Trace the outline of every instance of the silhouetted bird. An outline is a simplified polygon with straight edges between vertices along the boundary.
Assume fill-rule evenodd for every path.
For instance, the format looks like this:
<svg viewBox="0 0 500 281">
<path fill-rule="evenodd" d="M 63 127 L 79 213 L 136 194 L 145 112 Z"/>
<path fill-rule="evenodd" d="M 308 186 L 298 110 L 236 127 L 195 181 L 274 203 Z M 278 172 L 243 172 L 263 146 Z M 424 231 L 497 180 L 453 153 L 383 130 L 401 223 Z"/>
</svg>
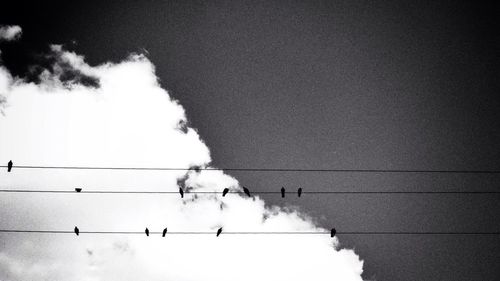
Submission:
<svg viewBox="0 0 500 281">
<path fill-rule="evenodd" d="M 243 190 L 246 195 L 250 197 L 251 196 L 250 193 L 249 189 L 245 187 L 243 187 Z"/>
<path fill-rule="evenodd" d="M 336 229 L 334 228 L 332 228 L 331 231 L 330 235 L 331 233 L 331 237 L 334 237 L 336 234 Z"/>
<path fill-rule="evenodd" d="M 149 230 L 147 227 L 145 230 L 145 233 L 148 237 L 149 235 Z"/>
<path fill-rule="evenodd" d="M 225 188 L 222 193 L 223 198 L 229 191 L 229 189 L 227 188 Z"/>
<path fill-rule="evenodd" d="M 75 191 L 79 193 L 80 192 L 82 191 L 82 188 L 75 188 Z"/>
<path fill-rule="evenodd" d="M 8 163 L 8 172 L 12 172 L 11 171 L 13 165 L 13 162 L 10 160 Z"/>
<path fill-rule="evenodd" d="M 218 237 L 222 232 L 222 227 L 218 229 L 217 232 L 216 236 Z"/>
<path fill-rule="evenodd" d="M 285 189 L 283 186 L 281 189 L 281 197 L 284 198 L 285 196 Z"/>
<path fill-rule="evenodd" d="M 301 197 L 302 192 L 302 188 L 298 188 L 297 195 L 298 193 L 298 197 Z"/>
<path fill-rule="evenodd" d="M 167 232 L 167 228 L 166 228 L 163 230 L 162 237 L 165 237 Z"/>
<path fill-rule="evenodd" d="M 75 226 L 74 231 L 77 236 L 79 235 L 79 231 L 78 227 Z"/>
<path fill-rule="evenodd" d="M 184 192 L 182 188 L 179 188 L 179 192 L 181 196 L 182 199 L 184 196 Z"/>
</svg>

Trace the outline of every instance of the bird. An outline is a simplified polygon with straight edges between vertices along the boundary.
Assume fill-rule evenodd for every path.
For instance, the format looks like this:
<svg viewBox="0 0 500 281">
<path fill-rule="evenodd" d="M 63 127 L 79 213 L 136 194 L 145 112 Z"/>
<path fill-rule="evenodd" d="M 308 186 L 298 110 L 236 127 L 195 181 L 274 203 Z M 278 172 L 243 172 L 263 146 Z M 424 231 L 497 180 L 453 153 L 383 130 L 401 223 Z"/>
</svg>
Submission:
<svg viewBox="0 0 500 281">
<path fill-rule="evenodd" d="M 243 187 L 243 190 L 246 195 L 250 197 L 251 196 L 250 193 L 249 189 L 245 187 Z"/>
<path fill-rule="evenodd" d="M 75 191 L 78 193 L 82 191 L 82 188 L 75 188 Z"/>
<path fill-rule="evenodd" d="M 337 229 L 333 228 L 331 230 L 330 236 L 333 237 L 336 235 L 336 230 Z"/>
<path fill-rule="evenodd" d="M 162 237 L 165 237 L 167 232 L 167 228 L 165 228 L 162 233 Z"/>
<path fill-rule="evenodd" d="M 285 189 L 283 186 L 281 189 L 281 197 L 284 198 L 285 196 Z"/>
<path fill-rule="evenodd" d="M 180 194 L 182 199 L 184 196 L 184 192 L 182 188 L 180 186 L 179 191 Z"/>
<path fill-rule="evenodd" d="M 11 171 L 13 164 L 12 160 L 11 159 L 8 163 L 8 167 L 6 168 L 8 168 L 8 172 L 12 172 Z"/>
<path fill-rule="evenodd" d="M 146 227 L 145 232 L 146 236 L 149 236 L 149 229 L 147 228 Z"/>
<path fill-rule="evenodd" d="M 78 227 L 75 226 L 74 231 L 77 236 L 79 236 L 79 231 Z"/>
<path fill-rule="evenodd" d="M 218 229 L 217 232 L 216 236 L 218 237 L 222 232 L 222 227 Z"/>
<path fill-rule="evenodd" d="M 301 197 L 302 192 L 302 188 L 298 188 L 297 194 L 298 192 L 298 197 Z"/>
<path fill-rule="evenodd" d="M 225 196 L 229 191 L 229 189 L 228 188 L 224 188 L 223 193 L 222 191 L 222 196 L 225 197 Z"/>
</svg>

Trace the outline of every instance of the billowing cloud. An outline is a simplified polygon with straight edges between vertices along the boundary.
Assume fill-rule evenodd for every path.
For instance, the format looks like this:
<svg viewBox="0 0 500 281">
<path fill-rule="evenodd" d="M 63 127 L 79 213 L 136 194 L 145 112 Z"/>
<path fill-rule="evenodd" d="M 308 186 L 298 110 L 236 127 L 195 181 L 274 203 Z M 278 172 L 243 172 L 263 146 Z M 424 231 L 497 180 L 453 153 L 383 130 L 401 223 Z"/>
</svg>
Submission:
<svg viewBox="0 0 500 281">
<path fill-rule="evenodd" d="M 121 62 L 90 66 L 83 57 L 53 45 L 54 66 L 40 73 L 39 82 L 27 82 L 12 76 L 7 69 L 0 67 L 0 95 L 4 100 L 0 117 L 0 164 L 13 159 L 15 165 L 146 167 L 174 167 L 178 168 L 209 167 L 211 159 L 209 150 L 194 128 L 189 128 L 184 109 L 159 84 L 153 64 L 143 55 L 135 54 Z M 295 281 L 302 280 L 331 280 L 360 281 L 363 263 L 352 250 L 340 248 L 337 238 L 332 239 L 327 235 L 175 235 L 160 236 L 102 235 L 4 234 L 0 235 L 0 280 L 18 281 L 23 280 L 162 280 L 166 281 L 249 280 Z M 72 230 L 76 224 L 81 230 L 122 231 L 140 231 L 147 227 L 152 231 L 161 231 L 165 226 L 171 231 L 214 231 L 223 225 L 225 231 L 325 231 L 314 224 L 312 219 L 297 211 L 268 206 L 258 197 L 247 198 L 234 194 L 223 197 L 214 194 L 188 195 L 183 199 L 176 195 L 148 195 L 36 194 L 8 193 L 0 196 L 0 227 L 4 229 L 41 229 Z M 75 187 L 82 187 L 86 190 L 120 190 L 177 191 L 179 180 L 188 188 L 203 191 L 220 191 L 226 188 L 237 190 L 241 187 L 236 179 L 220 171 L 184 171 L 24 170 L 14 168 L 11 173 L 0 172 L 0 187 L 15 189 L 50 189 L 71 190 Z"/>
<path fill-rule="evenodd" d="M 0 26 L 0 41 L 3 40 L 10 41 L 18 39 L 21 35 L 22 31 L 21 27 L 16 25 L 13 25 L 9 26 Z"/>
</svg>

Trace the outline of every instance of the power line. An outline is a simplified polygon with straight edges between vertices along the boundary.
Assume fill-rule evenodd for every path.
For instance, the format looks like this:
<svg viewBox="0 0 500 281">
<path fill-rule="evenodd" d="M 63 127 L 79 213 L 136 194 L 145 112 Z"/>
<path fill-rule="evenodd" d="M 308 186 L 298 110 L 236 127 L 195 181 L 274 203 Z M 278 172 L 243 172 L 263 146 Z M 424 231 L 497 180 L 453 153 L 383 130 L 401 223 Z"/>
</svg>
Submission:
<svg viewBox="0 0 500 281">
<path fill-rule="evenodd" d="M 402 231 L 337 231 L 336 234 L 345 235 L 500 235 L 500 232 L 424 232 Z M 238 235 L 330 235 L 331 231 L 285 231 L 281 232 L 275 231 L 270 232 L 248 231 L 228 231 L 221 234 Z M 0 229 L 0 233 L 28 233 L 51 234 L 74 234 L 74 231 L 66 230 L 28 230 L 6 229 Z M 144 231 L 79 231 L 79 234 L 116 235 L 145 235 Z M 216 231 L 169 231 L 167 235 L 214 235 Z M 156 234 L 159 235 L 163 233 L 152 231 L 148 233 L 152 235 Z"/>
<path fill-rule="evenodd" d="M 142 194 L 166 194 L 164 195 L 173 194 L 178 195 L 179 191 L 136 191 L 114 190 L 84 190 L 80 192 L 76 192 L 72 190 L 56 190 L 34 189 L 0 189 L 0 193 L 45 193 L 68 194 Z M 345 195 L 352 194 L 434 194 L 438 195 L 469 194 L 500 194 L 500 191 L 303 191 L 302 194 L 340 194 L 338 195 L 347 194 Z M 187 194 L 221 194 L 221 191 L 183 191 Z M 281 191 L 252 191 L 252 194 L 281 194 Z M 244 191 L 229 191 L 228 194 L 244 194 Z M 293 192 L 289 194 L 292 196 Z"/>
<path fill-rule="evenodd" d="M 405 169 L 310 169 L 288 168 L 216 168 L 212 167 L 188 168 L 162 167 L 100 167 L 78 166 L 46 166 L 24 165 L 12 166 L 12 169 L 57 169 L 80 170 L 136 170 L 159 171 L 197 171 L 201 170 L 210 171 L 231 171 L 254 172 L 321 172 L 344 173 L 430 173 L 453 174 L 500 174 L 500 170 L 445 170 Z M 9 167 L 5 165 L 1 165 L 0 167 L 7 168 Z"/>
</svg>

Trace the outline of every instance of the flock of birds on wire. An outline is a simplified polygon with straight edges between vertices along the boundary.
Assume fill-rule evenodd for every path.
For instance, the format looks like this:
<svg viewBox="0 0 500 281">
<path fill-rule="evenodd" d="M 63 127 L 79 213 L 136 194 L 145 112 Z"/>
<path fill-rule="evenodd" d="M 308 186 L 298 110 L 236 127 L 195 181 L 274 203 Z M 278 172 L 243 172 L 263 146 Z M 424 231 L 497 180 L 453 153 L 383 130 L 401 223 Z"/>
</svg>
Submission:
<svg viewBox="0 0 500 281">
<path fill-rule="evenodd" d="M 13 166 L 13 162 L 9 160 L 7 167 L 7 172 L 11 172 Z M 243 186 L 243 190 L 246 195 L 250 197 L 251 195 L 249 189 Z M 336 229 L 332 228 L 330 232 L 330 237 L 334 237 L 336 233 Z M 229 190 L 230 189 L 226 188 L 222 191 L 222 196 L 225 197 L 229 191 Z M 78 237 L 80 233 L 80 232 L 79 228 L 75 226 L 74 231 L 74 232 Z M 184 190 L 181 188 L 179 188 L 179 193 L 182 199 L 184 196 Z M 217 230 L 216 235 L 217 237 L 222 233 L 223 229 L 222 227 Z M 281 195 L 284 199 L 285 193 L 286 191 L 284 187 L 282 187 L 281 190 Z M 302 188 L 298 188 L 297 193 L 298 197 L 300 197 L 302 193 Z M 150 231 L 147 227 L 145 230 L 145 235 L 148 236 L 150 235 Z M 167 233 L 167 228 L 165 228 L 162 233 L 162 237 L 165 237 Z M 75 191 L 78 193 L 82 192 L 83 188 L 75 188 Z"/>
<path fill-rule="evenodd" d="M 330 237 L 334 238 L 333 237 L 336 235 L 337 232 L 335 228 L 332 228 L 330 231 Z M 80 233 L 80 232 L 79 228 L 76 226 L 75 225 L 74 232 L 78 237 Z M 223 228 L 221 227 L 217 230 L 216 235 L 217 237 L 221 235 L 219 234 L 222 234 Z M 148 228 L 145 228 L 144 232 L 146 236 L 150 237 L 150 232 Z M 167 233 L 168 229 L 166 228 L 164 228 L 162 232 L 162 237 L 165 237 Z"/>
<path fill-rule="evenodd" d="M 11 159 L 8 163 L 7 167 L 7 171 L 10 172 L 11 172 L 13 165 L 13 163 Z M 243 191 L 246 195 L 250 197 L 251 195 L 249 189 L 245 187 L 243 187 Z M 227 188 L 225 188 L 222 192 L 222 196 L 224 197 L 229 193 L 229 189 Z M 181 188 L 179 188 L 179 193 L 182 199 L 183 198 L 185 193 L 184 190 Z M 284 187 L 282 187 L 281 190 L 281 197 L 284 198 L 285 196 L 286 191 Z M 298 188 L 297 193 L 298 197 L 301 197 L 302 193 L 302 188 Z M 75 188 L 75 191 L 78 192 L 82 192 L 83 189 L 81 188 Z"/>
</svg>

